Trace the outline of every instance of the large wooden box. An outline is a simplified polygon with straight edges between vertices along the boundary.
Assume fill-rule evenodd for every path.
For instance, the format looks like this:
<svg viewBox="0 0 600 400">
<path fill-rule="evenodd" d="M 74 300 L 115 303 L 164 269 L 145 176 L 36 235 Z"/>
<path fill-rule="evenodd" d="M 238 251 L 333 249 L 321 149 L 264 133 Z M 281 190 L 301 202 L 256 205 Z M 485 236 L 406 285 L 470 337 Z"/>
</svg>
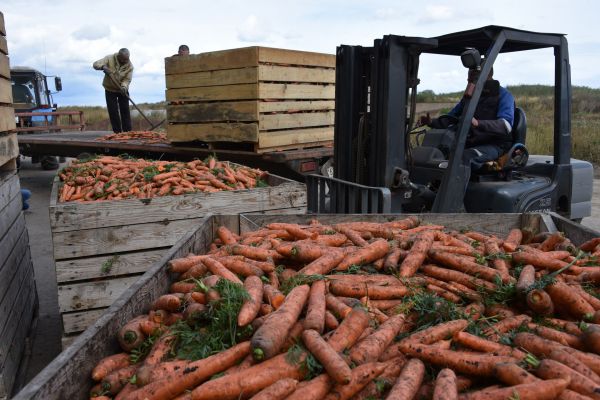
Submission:
<svg viewBox="0 0 600 400">
<path fill-rule="evenodd" d="M 83 331 L 90 325 L 155 262 L 159 260 L 184 234 L 196 228 L 203 217 L 210 213 L 234 214 L 248 212 L 265 212 L 269 210 L 278 210 L 283 213 L 292 212 L 305 212 L 306 200 L 306 185 L 274 175 L 269 175 L 267 181 L 270 186 L 245 190 L 210 193 L 196 193 L 177 196 L 167 196 L 148 199 L 134 199 L 85 203 L 68 202 L 58 204 L 59 179 L 55 179 L 51 196 L 50 219 L 58 288 L 58 301 L 65 335 L 72 335 Z"/>
<path fill-rule="evenodd" d="M 172 143 L 199 140 L 218 146 L 218 142 L 236 142 L 251 145 L 254 151 L 259 152 L 332 144 L 333 138 L 335 83 L 335 55 L 261 47 L 249 47 L 187 56 L 175 56 L 165 59 L 167 112 L 167 134 Z"/>
<path fill-rule="evenodd" d="M 10 78 L 10 70 L 7 45 L 5 26 L 3 14 L 0 11 L 0 170 L 12 170 L 16 169 L 16 158 L 19 153 L 16 133 L 14 132 L 15 128 L 15 121 L 14 110 L 12 104 L 12 90 Z"/>
<path fill-rule="evenodd" d="M 157 297 L 167 292 L 171 281 L 167 266 L 169 260 L 184 256 L 191 252 L 196 253 L 206 252 L 215 236 L 217 227 L 223 224 L 235 232 L 244 232 L 256 229 L 271 222 L 284 222 L 307 223 L 315 217 L 324 223 L 336 223 L 352 220 L 361 220 L 373 222 L 404 218 L 408 215 L 226 215 L 206 217 L 197 223 L 197 227 L 180 239 L 178 243 L 149 268 L 147 272 L 130 287 L 127 292 L 120 296 L 102 316 L 26 386 L 13 400 L 31 399 L 56 400 L 62 399 L 83 400 L 89 398 L 89 391 L 91 387 L 91 370 L 101 358 L 120 351 L 116 338 L 116 333 L 120 327 L 135 316 L 148 312 L 151 304 Z M 600 234 L 555 215 L 529 214 L 425 214 L 418 216 L 427 223 L 442 224 L 455 229 L 469 228 L 505 236 L 511 228 L 527 226 L 538 232 L 561 230 L 566 233 L 576 245 Z"/>
</svg>

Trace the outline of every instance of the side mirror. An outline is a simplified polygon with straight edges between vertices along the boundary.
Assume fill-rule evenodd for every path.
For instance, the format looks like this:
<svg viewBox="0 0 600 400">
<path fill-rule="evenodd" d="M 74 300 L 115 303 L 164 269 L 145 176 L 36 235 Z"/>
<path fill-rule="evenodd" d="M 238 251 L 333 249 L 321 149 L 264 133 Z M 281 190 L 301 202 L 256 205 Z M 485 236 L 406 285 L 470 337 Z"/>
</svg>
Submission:
<svg viewBox="0 0 600 400">
<path fill-rule="evenodd" d="M 58 91 L 62 91 L 62 82 L 60 77 L 56 76 L 55 79 L 55 90 Z"/>
<path fill-rule="evenodd" d="M 461 61 L 464 67 L 470 69 L 479 69 L 481 62 L 481 58 L 480 54 L 478 50 L 473 48 L 470 48 L 461 53 Z"/>
</svg>

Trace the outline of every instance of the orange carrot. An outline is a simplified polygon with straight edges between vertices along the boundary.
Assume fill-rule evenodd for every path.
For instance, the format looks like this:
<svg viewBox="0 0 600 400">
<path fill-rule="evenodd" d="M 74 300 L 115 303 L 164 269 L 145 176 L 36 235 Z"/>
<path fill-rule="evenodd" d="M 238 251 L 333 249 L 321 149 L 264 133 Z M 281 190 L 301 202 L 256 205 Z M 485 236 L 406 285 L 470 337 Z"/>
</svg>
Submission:
<svg viewBox="0 0 600 400">
<path fill-rule="evenodd" d="M 250 259 L 260 261 L 277 260 L 282 257 L 276 251 L 254 247 L 237 244 L 232 246 L 231 250 L 234 255 L 241 255 Z"/>
<path fill-rule="evenodd" d="M 445 368 L 438 373 L 435 383 L 432 399 L 435 400 L 457 400 L 458 398 L 457 378 L 454 372 L 451 369 Z"/>
<path fill-rule="evenodd" d="M 169 287 L 169 292 L 174 293 L 190 293 L 196 290 L 197 290 L 198 286 L 194 282 L 190 282 L 178 281 L 179 282 L 175 282 Z"/>
<path fill-rule="evenodd" d="M 428 254 L 430 258 L 445 266 L 473 276 L 477 276 L 489 281 L 493 282 L 496 277 L 499 276 L 503 279 L 503 282 L 508 278 L 502 277 L 497 270 L 483 265 L 478 264 L 460 256 L 450 253 L 446 253 L 430 250 Z"/>
<path fill-rule="evenodd" d="M 566 262 L 548 257 L 542 252 L 536 252 L 523 251 L 512 253 L 512 259 L 513 263 L 530 264 L 537 268 L 543 269 L 547 269 L 551 271 L 556 271 L 568 265 Z M 570 267 L 571 269 L 575 269 L 574 267 Z"/>
<path fill-rule="evenodd" d="M 373 380 L 383 373 L 388 364 L 386 363 L 367 363 L 359 366 L 353 369 L 350 383 L 346 384 L 339 384 L 335 385 L 324 399 L 327 400 L 348 400 L 360 391 Z"/>
<path fill-rule="evenodd" d="M 102 388 L 106 391 L 113 395 L 117 394 L 129 381 L 133 376 L 137 370 L 137 366 L 133 365 L 114 371 L 107 375 L 102 381 Z"/>
<path fill-rule="evenodd" d="M 535 268 L 531 265 L 525 265 L 521 271 L 516 285 L 516 289 L 519 294 L 525 295 L 529 289 L 535 282 Z"/>
<path fill-rule="evenodd" d="M 238 315 L 238 326 L 245 326 L 251 323 L 258 314 L 262 302 L 263 292 L 263 284 L 260 278 L 256 276 L 249 276 L 244 282 L 244 287 L 248 293 L 249 297 L 243 304 Z"/>
<path fill-rule="evenodd" d="M 406 319 L 403 314 L 398 314 L 391 317 L 385 322 L 372 334 L 368 336 L 350 349 L 349 357 L 356 365 L 377 361 L 381 355 L 404 326 Z"/>
<path fill-rule="evenodd" d="M 136 372 L 136 384 L 140 386 L 144 386 L 150 383 L 161 379 L 166 376 L 174 376 L 182 372 L 192 362 L 188 360 L 175 360 L 169 361 L 162 362 L 156 365 L 141 365 Z"/>
<path fill-rule="evenodd" d="M 367 296 L 371 299 L 383 300 L 404 298 L 409 292 L 407 287 L 399 284 L 391 286 L 376 285 L 374 284 L 349 283 L 342 280 L 335 280 L 330 282 L 329 290 L 334 295 L 346 297 L 361 298 Z"/>
<path fill-rule="evenodd" d="M 340 352 L 347 348 L 351 348 L 358 339 L 369 324 L 369 315 L 365 309 L 359 306 L 360 307 L 354 307 L 350 313 L 346 316 L 342 322 L 328 339 L 328 343 L 338 352 Z"/>
<path fill-rule="evenodd" d="M 287 378 L 281 380 L 262 390 L 251 398 L 250 400 L 282 400 L 295 391 L 298 381 L 294 379 Z"/>
<path fill-rule="evenodd" d="M 424 231 L 417 237 L 405 259 L 403 261 L 399 268 L 401 278 L 402 277 L 410 277 L 414 275 L 422 264 L 426 256 L 432 245 L 434 238 L 434 233 L 431 231 Z"/>
<path fill-rule="evenodd" d="M 332 250 L 322 255 L 321 256 L 305 266 L 305 267 L 298 271 L 299 274 L 309 275 L 313 275 L 318 274 L 323 275 L 329 273 L 331 270 L 335 269 L 346 256 L 346 254 L 341 250 Z"/>
<path fill-rule="evenodd" d="M 549 358 L 559 362 L 578 372 L 587 378 L 595 382 L 596 384 L 600 384 L 600 376 L 576 357 L 567 352 L 562 349 L 555 349 L 550 353 Z"/>
<path fill-rule="evenodd" d="M 339 354 L 323 339 L 317 331 L 313 330 L 305 330 L 302 334 L 302 340 L 306 347 L 322 365 L 332 379 L 339 384 L 348 384 L 352 377 L 352 372 L 349 366 Z"/>
<path fill-rule="evenodd" d="M 507 236 L 506 240 L 503 242 L 503 246 L 506 251 L 511 253 L 515 251 L 521 242 L 523 238 L 523 235 L 521 230 L 517 228 L 511 230 Z"/>
<path fill-rule="evenodd" d="M 195 265 L 202 263 L 202 256 L 197 256 L 191 255 L 183 258 L 176 258 L 170 261 L 169 262 L 169 269 L 173 272 L 183 273 Z"/>
<path fill-rule="evenodd" d="M 289 331 L 297 320 L 304 306 L 307 301 L 310 289 L 309 285 L 302 285 L 296 287 L 289 293 L 281 307 L 272 313 L 270 316 L 254 334 L 251 341 L 252 347 L 252 353 L 256 361 L 274 357 L 279 351 L 283 345 Z"/>
<path fill-rule="evenodd" d="M 222 277 L 235 283 L 243 284 L 241 280 L 232 272 L 227 269 L 222 263 L 211 257 L 207 256 L 201 261 L 206 265 L 210 272 L 214 274 Z"/>
<path fill-rule="evenodd" d="M 231 257 L 221 257 L 217 260 L 220 262 L 228 269 L 235 274 L 240 275 L 246 277 L 254 275 L 259 277 L 264 275 L 263 270 L 256 266 L 250 263 L 245 262 L 242 257 L 236 256 Z"/>
<path fill-rule="evenodd" d="M 576 392 L 590 397 L 596 399 L 600 399 L 600 386 L 576 371 L 561 363 L 550 359 L 543 359 L 536 370 L 536 374 L 548 382 L 549 380 L 562 379 L 570 383 L 568 384 L 568 388 Z M 541 383 L 537 382 L 534 384 L 538 385 Z"/>
<path fill-rule="evenodd" d="M 280 308 L 284 301 L 285 297 L 281 292 L 268 283 L 263 286 L 264 293 L 263 291 L 264 297 L 266 302 L 271 305 L 275 309 Z"/>
<path fill-rule="evenodd" d="M 320 333 L 323 333 L 325 325 L 325 316 L 326 306 L 325 297 L 326 285 L 324 280 L 319 280 L 312 283 L 309 296 L 305 320 L 304 321 L 304 329 L 313 329 Z"/>
<path fill-rule="evenodd" d="M 171 312 L 175 312 L 179 310 L 182 305 L 181 298 L 173 294 L 166 294 L 168 295 L 163 295 L 158 298 L 152 305 L 152 309 L 155 310 L 162 309 Z"/>
<path fill-rule="evenodd" d="M 477 290 L 478 287 L 483 287 L 490 290 L 494 290 L 496 287 L 493 283 L 465 274 L 461 272 L 438 267 L 429 263 L 428 265 L 423 265 L 420 270 L 426 275 L 443 281 L 450 282 L 454 281 L 473 289 Z"/>
<path fill-rule="evenodd" d="M 527 292 L 526 301 L 528 306 L 531 310 L 537 314 L 544 316 L 548 316 L 553 314 L 554 310 L 554 305 L 551 298 L 545 290 L 541 289 L 535 289 Z"/>
<path fill-rule="evenodd" d="M 531 317 L 524 315 L 517 315 L 519 316 L 510 317 L 502 320 L 492 325 L 483 332 L 490 340 L 494 341 L 498 341 L 501 335 L 507 332 L 531 321 Z"/>
<path fill-rule="evenodd" d="M 585 345 L 586 349 L 597 354 L 600 354 L 600 326 L 596 325 L 590 325 L 585 331 L 583 335 L 583 341 Z"/>
<path fill-rule="evenodd" d="M 422 361 L 417 358 L 413 358 L 406 363 L 399 376 L 396 382 L 392 388 L 386 399 L 393 400 L 411 400 L 416 394 L 422 384 L 425 372 L 425 366 Z"/>
<path fill-rule="evenodd" d="M 324 322 L 324 330 L 329 331 L 336 329 L 339 327 L 339 323 L 337 319 L 331 312 L 327 311 L 325 311 Z"/>
<path fill-rule="evenodd" d="M 352 308 L 348 306 L 338 299 L 337 297 L 327 293 L 326 298 L 326 308 L 330 311 L 335 315 L 336 315 L 342 319 L 351 312 Z"/>
<path fill-rule="evenodd" d="M 374 381 L 370 382 L 366 387 L 353 397 L 353 400 L 366 400 L 380 397 L 385 392 L 389 390 L 394 384 L 407 361 L 405 358 L 399 357 L 387 362 L 387 366 L 383 373 L 377 377 Z"/>
<path fill-rule="evenodd" d="M 108 356 L 99 361 L 92 371 L 92 378 L 96 381 L 100 381 L 110 373 L 114 371 L 119 369 L 124 368 L 130 365 L 130 358 L 129 354 L 125 353 L 118 353 L 113 355 Z"/>
<path fill-rule="evenodd" d="M 412 334 L 400 342 L 407 344 L 411 343 L 425 344 L 429 344 L 451 337 L 456 333 L 466 328 L 468 324 L 468 321 L 463 319 L 459 319 L 436 325 Z"/>
<path fill-rule="evenodd" d="M 570 380 L 562 379 L 550 379 L 548 380 L 521 384 L 505 388 L 485 389 L 473 392 L 460 396 L 461 400 L 504 400 L 510 398 L 517 398 L 523 400 L 551 400 L 557 398 L 568 386 Z"/>
<path fill-rule="evenodd" d="M 566 239 L 564 237 L 561 232 L 556 232 L 544 240 L 541 244 L 539 250 L 546 252 L 553 250 L 559 244 Z"/>
<path fill-rule="evenodd" d="M 117 338 L 119 343 L 121 347 L 124 351 L 130 351 L 140 345 L 144 341 L 145 337 L 143 333 L 140 328 L 140 323 L 148 318 L 145 314 L 144 316 L 139 316 L 133 319 L 122 327 L 117 334 Z"/>
<path fill-rule="evenodd" d="M 580 319 L 591 317 L 595 311 L 593 307 L 578 294 L 572 290 L 568 285 L 559 281 L 557 281 L 552 284 L 546 286 L 545 290 L 550 296 L 555 306 L 559 309 L 564 310 L 570 314 Z"/>
<path fill-rule="evenodd" d="M 351 265 L 363 265 L 368 264 L 386 255 L 390 248 L 389 244 L 387 240 L 377 240 L 362 248 L 361 248 L 352 253 L 347 255 L 339 264 L 336 268 L 336 270 L 343 271 L 347 270 Z"/>
<path fill-rule="evenodd" d="M 517 349 L 513 349 L 512 347 L 487 340 L 478 336 L 473 335 L 463 331 L 459 331 L 454 334 L 453 338 L 453 342 L 460 344 L 465 347 L 478 351 L 488 353 L 495 355 L 510 356 L 520 360 L 525 357 L 526 354 Z"/>
<path fill-rule="evenodd" d="M 368 242 L 361 237 L 359 233 L 349 228 L 347 228 L 343 226 L 339 226 L 335 228 L 337 229 L 336 230 L 343 234 L 353 243 L 357 246 L 362 247 L 368 246 Z"/>
</svg>

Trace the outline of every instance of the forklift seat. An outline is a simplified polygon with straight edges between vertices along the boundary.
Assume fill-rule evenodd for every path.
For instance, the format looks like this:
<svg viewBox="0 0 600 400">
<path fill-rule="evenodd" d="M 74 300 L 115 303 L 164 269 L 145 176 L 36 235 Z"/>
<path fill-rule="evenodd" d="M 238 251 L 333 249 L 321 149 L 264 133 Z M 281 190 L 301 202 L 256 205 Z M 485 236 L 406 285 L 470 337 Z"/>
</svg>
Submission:
<svg viewBox="0 0 600 400">
<path fill-rule="evenodd" d="M 524 167 L 527 163 L 529 154 L 525 145 L 527 128 L 526 117 L 525 113 L 521 108 L 515 107 L 512 133 L 512 145 L 510 149 L 496 160 L 488 162 L 481 168 L 481 172 L 505 172 L 517 168 Z"/>
</svg>

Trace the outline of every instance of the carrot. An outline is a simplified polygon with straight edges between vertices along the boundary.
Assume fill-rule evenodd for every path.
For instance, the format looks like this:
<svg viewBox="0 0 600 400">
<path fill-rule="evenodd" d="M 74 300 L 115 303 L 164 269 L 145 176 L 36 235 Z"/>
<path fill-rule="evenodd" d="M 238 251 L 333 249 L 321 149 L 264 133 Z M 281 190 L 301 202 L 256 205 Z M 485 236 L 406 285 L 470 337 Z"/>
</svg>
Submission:
<svg viewBox="0 0 600 400">
<path fill-rule="evenodd" d="M 189 282 L 179 281 L 172 284 L 171 285 L 169 289 L 169 292 L 174 293 L 190 293 L 194 291 L 198 288 L 197 284 L 193 282 Z"/>
<path fill-rule="evenodd" d="M 492 325 L 482 333 L 490 339 L 490 340 L 494 341 L 498 341 L 501 335 L 505 333 L 531 321 L 531 317 L 524 315 L 517 315 L 519 316 L 510 317 L 502 320 Z"/>
<path fill-rule="evenodd" d="M 546 286 L 545 290 L 550 296 L 555 306 L 560 310 L 564 310 L 570 314 L 580 319 L 589 318 L 593 315 L 595 311 L 593 307 L 578 294 L 572 290 L 568 285 L 559 281 L 557 281 L 552 284 Z"/>
<path fill-rule="evenodd" d="M 243 342 L 219 353 L 200 360 L 191 362 L 183 371 L 179 371 L 173 375 L 163 375 L 163 378 L 155 381 L 137 390 L 130 395 L 126 400 L 151 400 L 170 399 L 198 385 L 215 374 L 223 371 L 235 364 L 248 355 L 251 349 L 249 342 Z"/>
<path fill-rule="evenodd" d="M 379 239 L 364 247 L 359 249 L 352 253 L 347 255 L 339 264 L 335 269 L 339 271 L 345 271 L 352 265 L 363 265 L 368 264 L 386 255 L 390 248 L 388 241 Z"/>
<path fill-rule="evenodd" d="M 544 251 L 542 252 L 547 252 L 555 249 L 555 247 L 563 241 L 566 240 L 561 232 L 556 232 L 551 235 L 542 242 L 539 248 L 539 250 Z"/>
<path fill-rule="evenodd" d="M 380 397 L 385 392 L 389 390 L 394 384 L 407 361 L 406 358 L 398 357 L 387 363 L 388 365 L 382 373 L 375 380 L 370 382 L 367 386 L 352 398 L 354 400 L 366 400 Z"/>
<path fill-rule="evenodd" d="M 336 251 L 330 251 L 322 255 L 318 258 L 313 261 L 300 270 L 299 269 L 299 274 L 309 275 L 313 275 L 318 274 L 323 275 L 328 273 L 332 270 L 335 269 L 346 256 L 344 252 L 336 249 Z"/>
<path fill-rule="evenodd" d="M 114 400 L 122 400 L 124 399 L 136 390 L 137 390 L 137 386 L 136 385 L 131 383 L 132 382 L 127 382 L 119 392 L 113 399 Z M 137 372 L 136 374 L 136 381 L 137 379 Z M 93 400 L 97 400 L 97 397 L 96 399 Z"/>
<path fill-rule="evenodd" d="M 180 297 L 173 294 L 166 294 L 168 295 L 163 295 L 158 298 L 152 305 L 152 309 L 155 310 L 162 309 L 171 312 L 176 312 L 181 308 L 182 304 Z"/>
<path fill-rule="evenodd" d="M 360 307 L 354 307 L 350 313 L 346 316 L 342 322 L 328 339 L 328 343 L 338 352 L 345 350 L 343 349 L 351 348 L 358 339 L 369 324 L 369 315 L 365 309 L 359 306 Z"/>
<path fill-rule="evenodd" d="M 328 249 L 313 242 L 305 241 L 300 241 L 296 242 L 284 242 L 275 247 L 276 251 L 283 256 L 299 262 L 310 262 L 315 260 L 327 253 Z"/>
<path fill-rule="evenodd" d="M 326 285 L 324 280 L 319 280 L 312 283 L 307 306 L 306 316 L 304 322 L 304 329 L 313 329 L 320 333 L 323 333 L 325 325 L 325 318 L 326 304 L 325 297 Z"/>
<path fill-rule="evenodd" d="M 122 368 L 118 370 L 114 371 L 109 374 L 103 379 L 101 383 L 103 389 L 113 395 L 117 394 L 129 381 L 133 376 L 137 369 L 137 365 L 130 365 L 130 366 Z"/>
<path fill-rule="evenodd" d="M 334 314 L 338 316 L 343 319 L 351 312 L 352 308 L 348 306 L 341 301 L 336 297 L 330 294 L 327 294 L 325 299 L 326 301 L 326 308 Z"/>
<path fill-rule="evenodd" d="M 480 277 L 489 281 L 493 281 L 500 275 L 498 271 L 492 268 L 478 264 L 467 259 L 451 253 L 446 253 L 430 250 L 428 256 L 432 259 L 443 265 L 467 274 Z M 500 276 L 504 281 L 508 278 Z"/>
<path fill-rule="evenodd" d="M 436 325 L 412 334 L 400 342 L 406 344 L 410 343 L 429 344 L 451 337 L 456 333 L 466 328 L 468 324 L 468 321 L 464 319 L 459 319 Z"/>
<path fill-rule="evenodd" d="M 100 381 L 110 373 L 116 370 L 124 368 L 131 365 L 130 360 L 129 354 L 125 353 L 119 353 L 112 355 L 108 356 L 99 361 L 92 371 L 91 375 L 93 380 Z"/>
<path fill-rule="evenodd" d="M 368 246 L 368 242 L 361 237 L 360 234 L 352 229 L 344 227 L 345 226 L 335 226 L 336 230 L 341 233 L 345 235 L 351 242 L 357 246 L 362 247 Z"/>
<path fill-rule="evenodd" d="M 596 354 L 588 352 L 579 351 L 579 350 L 568 347 L 560 347 L 560 349 L 567 352 L 575 357 L 586 365 L 591 369 L 597 374 L 600 375 L 600 357 Z"/>
<path fill-rule="evenodd" d="M 262 303 L 263 291 L 263 284 L 260 278 L 256 276 L 250 276 L 245 279 L 243 284 L 249 296 L 244 302 L 238 316 L 238 326 L 245 326 L 251 323 L 257 316 Z"/>
<path fill-rule="evenodd" d="M 529 289 L 535 282 L 535 268 L 531 265 L 525 265 L 522 270 L 520 274 L 516 285 L 516 289 L 519 294 L 525 295 Z"/>
<path fill-rule="evenodd" d="M 504 282 L 510 281 L 509 268 L 509 264 L 505 259 L 501 258 L 502 254 L 501 254 L 499 245 L 495 240 L 490 238 L 484 242 L 486 256 L 492 257 L 492 267 L 498 271 Z"/>
<path fill-rule="evenodd" d="M 349 357 L 356 365 L 377 361 L 381 355 L 393 340 L 403 327 L 406 321 L 405 315 L 398 314 L 391 317 L 378 328 L 376 332 L 368 336 L 350 349 Z"/>
<path fill-rule="evenodd" d="M 321 400 L 327 395 L 332 385 L 331 378 L 326 374 L 322 374 L 309 381 L 299 383 L 295 392 L 288 396 L 287 400 Z"/>
<path fill-rule="evenodd" d="M 175 340 L 175 338 L 172 334 L 167 332 L 154 342 L 150 351 L 144 360 L 144 365 L 156 365 L 160 363 L 171 351 Z"/>
<path fill-rule="evenodd" d="M 202 256 L 191 255 L 186 257 L 170 260 L 168 263 L 171 272 L 179 273 L 183 273 L 190 269 L 193 266 L 201 263 L 202 260 Z"/>
<path fill-rule="evenodd" d="M 585 290 L 579 285 L 569 285 L 574 291 L 594 308 L 595 311 L 600 310 L 600 299 L 596 297 L 589 293 Z"/>
<path fill-rule="evenodd" d="M 242 257 L 236 256 L 231 257 L 219 257 L 218 261 L 226 268 L 235 274 L 240 275 L 245 277 L 254 275 L 257 276 L 262 276 L 265 274 L 262 269 L 252 264 L 245 262 Z"/>
<path fill-rule="evenodd" d="M 543 269 L 547 269 L 551 271 L 556 271 L 569 265 L 566 262 L 548 257 L 542 252 L 536 252 L 522 251 L 512 253 L 512 259 L 513 263 L 530 264 L 537 268 Z M 574 269 L 574 267 L 570 267 L 570 269 Z"/>
<path fill-rule="evenodd" d="M 549 359 L 543 359 L 536 370 L 536 374 L 545 380 L 562 379 L 570 383 L 568 384 L 568 388 L 576 392 L 590 397 L 596 399 L 600 399 L 600 387 L 596 383 L 574 370 L 557 361 Z M 539 385 L 539 382 L 534 383 Z"/>
<path fill-rule="evenodd" d="M 339 323 L 337 319 L 331 312 L 327 311 L 325 311 L 324 322 L 324 326 L 325 330 L 330 331 L 338 328 L 339 327 Z"/>
<path fill-rule="evenodd" d="M 202 260 L 210 272 L 238 284 L 243 284 L 241 280 L 232 272 L 227 269 L 222 263 L 215 259 L 209 256 L 205 256 Z"/>
<path fill-rule="evenodd" d="M 162 362 L 156 365 L 141 365 L 136 372 L 136 383 L 140 386 L 144 386 L 154 381 L 160 380 L 163 376 L 174 376 L 182 372 L 186 368 L 187 368 L 191 361 L 187 360 L 175 360 L 169 361 Z"/>
<path fill-rule="evenodd" d="M 595 250 L 598 245 L 600 245 L 600 237 L 599 237 L 588 240 L 579 246 L 580 250 L 586 252 L 591 252 Z"/>
<path fill-rule="evenodd" d="M 384 260 L 383 266 L 386 271 L 392 272 L 397 270 L 399 261 L 405 259 L 408 253 L 406 251 L 396 247 L 393 247 L 387 255 Z"/>
<path fill-rule="evenodd" d="M 250 400 L 282 400 L 295 391 L 298 381 L 294 379 L 287 378 L 281 380 L 262 390 L 251 398 Z"/>
<path fill-rule="evenodd" d="M 578 372 L 587 378 L 593 381 L 597 384 L 600 384 L 600 376 L 576 357 L 565 351 L 561 349 L 555 349 L 550 353 L 549 358 L 559 362 Z"/>
<path fill-rule="evenodd" d="M 428 264 L 422 266 L 420 270 L 426 275 L 447 282 L 457 282 L 470 288 L 477 290 L 479 286 L 493 291 L 496 287 L 493 283 L 465 274 L 461 272 L 438 267 L 436 265 Z"/>
<path fill-rule="evenodd" d="M 502 320 L 516 316 L 515 311 L 511 308 L 505 305 L 496 303 L 497 304 L 492 304 L 485 307 L 485 317 L 493 317 L 498 320 Z"/>
<path fill-rule="evenodd" d="M 351 380 L 348 384 L 339 384 L 335 385 L 324 399 L 327 400 L 348 400 L 363 389 L 369 383 L 383 373 L 388 364 L 386 363 L 367 363 L 359 366 L 353 369 Z"/>
<path fill-rule="evenodd" d="M 322 365 L 332 379 L 339 384 L 348 384 L 352 377 L 352 372 L 349 366 L 339 354 L 323 339 L 317 331 L 313 330 L 305 330 L 302 334 L 302 340 L 306 347 Z"/>
<path fill-rule="evenodd" d="M 270 316 L 254 334 L 251 339 L 252 351 L 255 360 L 269 359 L 276 355 L 284 344 L 287 334 L 297 320 L 308 298 L 310 288 L 307 284 L 296 287 L 289 293 L 281 307 L 272 313 Z"/>
<path fill-rule="evenodd" d="M 282 293 L 270 284 L 264 284 L 263 289 L 263 293 L 265 301 L 269 304 L 275 309 L 280 308 L 284 301 L 285 297 Z"/>
<path fill-rule="evenodd" d="M 302 318 L 301 320 L 296 321 L 288 333 L 284 344 L 281 348 L 281 353 L 286 352 L 293 346 L 300 342 L 302 333 L 304 330 L 303 322 Z"/>
<path fill-rule="evenodd" d="M 399 268 L 401 278 L 402 277 L 410 277 L 414 275 L 422 264 L 433 243 L 434 237 L 434 233 L 431 231 L 425 231 L 418 235 L 409 252 L 403 261 Z"/>
<path fill-rule="evenodd" d="M 399 376 L 396 382 L 392 388 L 386 399 L 393 400 L 411 400 L 415 396 L 423 381 L 425 372 L 425 366 L 422 361 L 417 358 L 413 358 L 406 363 Z"/>
<path fill-rule="evenodd" d="M 297 358 L 296 362 L 289 362 L 286 354 L 280 354 L 272 358 L 262 362 L 242 371 L 211 380 L 199 386 L 193 390 L 191 398 L 194 400 L 233 400 L 238 399 L 241 395 L 250 396 L 282 379 L 288 378 L 300 380 L 304 375 L 301 369 L 301 364 L 307 354 L 303 351 Z"/>
<path fill-rule="evenodd" d="M 506 252 L 514 252 L 520 244 L 523 238 L 523 234 L 521 230 L 516 228 L 510 231 L 507 237 L 503 243 L 503 246 Z"/>
<path fill-rule="evenodd" d="M 384 300 L 401 298 L 409 293 L 408 288 L 405 286 L 398 284 L 391 286 L 387 286 L 371 284 L 351 283 L 345 282 L 341 280 L 335 280 L 330 282 L 329 289 L 332 294 L 345 297 L 361 298 L 367 296 L 371 299 Z"/>
<path fill-rule="evenodd" d="M 433 394 L 433 400 L 457 400 L 458 398 L 457 378 L 453 370 L 447 368 L 443 368 L 438 374 L 435 383 Z"/>
<path fill-rule="evenodd" d="M 460 344 L 465 347 L 481 352 L 487 353 L 491 353 L 494 355 L 510 356 L 520 360 L 525 359 L 525 353 L 506 345 L 490 341 L 463 331 L 459 331 L 454 334 L 453 338 L 453 342 Z"/>
<path fill-rule="evenodd" d="M 139 316 L 133 319 L 122 327 L 117 334 L 117 338 L 119 343 L 121 347 L 124 351 L 130 351 L 140 345 L 144 341 L 145 337 L 143 333 L 140 328 L 140 324 L 143 320 L 147 320 L 148 316 L 142 315 L 144 316 Z"/>
<path fill-rule="evenodd" d="M 234 255 L 241 255 L 247 258 L 254 260 L 260 261 L 277 260 L 282 257 L 276 251 L 254 247 L 237 244 L 231 247 L 231 250 Z"/>
<path fill-rule="evenodd" d="M 368 299 L 369 305 L 380 310 L 385 311 L 396 307 L 403 303 L 403 300 L 397 299 L 399 300 L 376 300 Z M 363 304 L 366 304 L 367 297 L 365 297 L 360 299 Z M 363 303 L 363 299 L 365 300 Z"/>
<path fill-rule="evenodd" d="M 431 284 L 427 284 L 426 289 L 430 292 L 435 293 L 439 296 L 451 302 L 458 303 L 462 302 L 461 301 L 461 297 L 447 290 L 435 285 Z"/>
<path fill-rule="evenodd" d="M 541 289 L 535 289 L 527 293 L 526 300 L 528 306 L 531 310 L 537 314 L 545 316 L 552 315 L 554 311 L 554 305 L 551 298 L 545 290 Z"/>
<path fill-rule="evenodd" d="M 208 309 L 204 304 L 196 303 L 191 303 L 186 305 L 183 313 L 183 317 L 186 321 L 191 322 L 198 320 L 205 315 Z"/>
<path fill-rule="evenodd" d="M 570 380 L 562 379 L 549 379 L 549 380 L 530 383 L 526 383 L 504 388 L 488 389 L 484 389 L 459 396 L 461 400 L 504 400 L 510 398 L 517 398 L 521 400 L 551 400 L 557 398 L 568 386 Z"/>
<path fill-rule="evenodd" d="M 530 383 L 539 381 L 539 379 L 516 364 L 514 363 L 497 363 L 494 368 L 494 375 L 502 382 L 510 386 L 525 383 Z"/>
<path fill-rule="evenodd" d="M 594 325 L 590 325 L 584 332 L 583 336 L 582 336 L 584 344 L 586 349 L 597 354 L 600 354 L 600 326 Z"/>
<path fill-rule="evenodd" d="M 414 343 L 407 347 L 405 354 L 409 356 L 414 357 L 438 366 L 451 368 L 456 372 L 478 376 L 492 376 L 494 367 L 497 363 L 504 362 L 515 362 L 515 358 L 503 356 L 497 356 L 467 352 L 462 352 L 442 349 L 437 347 Z"/>
</svg>

